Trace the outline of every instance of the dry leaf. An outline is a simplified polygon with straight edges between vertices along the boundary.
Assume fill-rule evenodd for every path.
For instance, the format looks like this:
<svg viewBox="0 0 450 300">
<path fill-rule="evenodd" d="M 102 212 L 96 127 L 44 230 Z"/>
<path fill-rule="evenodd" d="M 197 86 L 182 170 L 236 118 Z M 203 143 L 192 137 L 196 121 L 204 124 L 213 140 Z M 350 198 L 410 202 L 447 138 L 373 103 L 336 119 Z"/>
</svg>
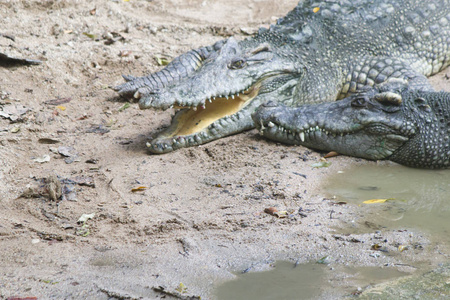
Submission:
<svg viewBox="0 0 450 300">
<path fill-rule="evenodd" d="M 43 62 L 39 60 L 29 59 L 24 59 L 10 56 L 6 54 L 2 53 L 0 53 L 0 61 L 15 65 L 37 65 L 42 63 Z"/>
<path fill-rule="evenodd" d="M 132 52 L 127 50 L 122 50 L 121 52 L 120 50 L 119 56 L 121 57 L 125 57 L 129 56 Z"/>
<path fill-rule="evenodd" d="M 379 244 L 375 244 L 371 246 L 371 249 L 374 250 L 380 250 L 382 248 Z"/>
<path fill-rule="evenodd" d="M 43 144 L 56 144 L 60 142 L 60 141 L 55 139 L 49 138 L 40 138 L 38 141 L 38 143 Z"/>
<path fill-rule="evenodd" d="M 273 215 L 279 218 L 284 218 L 288 217 L 289 213 L 286 211 L 281 211 L 277 212 L 274 212 Z"/>
<path fill-rule="evenodd" d="M 331 260 L 331 258 L 327 256 L 321 258 L 317 261 L 315 262 L 318 264 L 330 264 Z"/>
<path fill-rule="evenodd" d="M 320 7 L 314 7 L 313 10 L 314 13 L 317 13 L 320 9 Z"/>
<path fill-rule="evenodd" d="M 48 100 L 44 102 L 44 104 L 51 105 L 55 105 L 55 106 L 70 102 L 72 99 L 70 97 L 64 98 L 59 98 L 59 97 L 56 99 Z"/>
<path fill-rule="evenodd" d="M 335 152 L 336 151 L 332 151 L 328 153 L 323 157 L 325 158 L 329 158 L 337 156 L 339 156 L 339 153 Z"/>
<path fill-rule="evenodd" d="M 36 162 L 41 163 L 49 162 L 50 160 L 50 156 L 48 155 L 44 155 L 44 156 L 36 158 L 32 161 Z"/>
<path fill-rule="evenodd" d="M 94 34 L 89 33 L 87 32 L 83 32 L 83 36 L 84 35 L 90 38 L 95 40 L 96 39 L 96 35 Z"/>
<path fill-rule="evenodd" d="M 315 163 L 311 165 L 314 168 L 318 168 L 329 167 L 331 164 L 331 162 L 324 161 L 320 161 L 320 162 Z"/>
<path fill-rule="evenodd" d="M 187 287 L 182 283 L 180 283 L 178 287 L 175 290 L 182 294 L 187 292 Z"/>
<path fill-rule="evenodd" d="M 404 245 L 399 245 L 398 247 L 398 251 L 401 252 L 408 249 L 408 247 Z"/>
<path fill-rule="evenodd" d="M 161 56 L 159 55 L 155 55 L 155 57 L 154 57 L 156 61 L 159 66 L 165 66 L 169 64 L 171 60 L 166 57 Z"/>
<path fill-rule="evenodd" d="M 84 214 L 78 219 L 77 223 L 84 223 L 91 219 L 93 219 L 95 217 L 95 213 L 90 213 L 92 214 Z"/>
<path fill-rule="evenodd" d="M 122 106 L 122 107 L 117 110 L 120 112 L 121 112 L 130 107 L 130 103 L 128 102 L 126 103 Z"/>
<path fill-rule="evenodd" d="M 265 213 L 269 213 L 267 214 L 273 215 L 277 212 L 278 212 L 277 208 L 273 207 L 268 207 L 270 208 L 265 208 L 264 211 Z"/>
<path fill-rule="evenodd" d="M 362 203 L 366 204 L 370 204 L 381 203 L 385 203 L 387 201 L 391 200 L 395 200 L 395 198 L 389 198 L 385 199 L 373 199 L 367 200 Z"/>
<path fill-rule="evenodd" d="M 136 192 L 143 191 L 147 189 L 147 187 L 143 186 L 139 186 L 139 187 L 131 189 L 131 192 L 135 193 Z"/>
</svg>

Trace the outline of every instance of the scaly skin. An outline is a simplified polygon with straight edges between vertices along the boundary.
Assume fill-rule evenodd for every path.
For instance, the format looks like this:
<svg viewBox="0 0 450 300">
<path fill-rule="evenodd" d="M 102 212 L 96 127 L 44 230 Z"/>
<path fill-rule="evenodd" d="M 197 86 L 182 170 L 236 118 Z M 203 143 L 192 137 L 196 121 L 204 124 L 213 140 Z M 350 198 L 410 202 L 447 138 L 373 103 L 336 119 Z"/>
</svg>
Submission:
<svg viewBox="0 0 450 300">
<path fill-rule="evenodd" d="M 409 85 L 417 89 L 432 90 L 425 77 L 436 73 L 450 64 L 450 0 L 380 0 L 376 1 L 364 0 L 330 2 L 300 1 L 296 8 L 269 29 L 262 29 L 254 37 L 241 41 L 231 38 L 211 46 L 193 50 L 177 58 L 163 70 L 142 78 L 126 77 L 127 82 L 114 88 L 121 95 L 138 98 L 140 108 L 167 109 L 172 107 L 180 109 L 172 120 L 172 124 L 148 144 L 150 152 L 161 153 L 169 152 L 179 148 L 202 144 L 228 135 L 237 133 L 254 127 L 251 116 L 257 107 L 270 100 L 290 106 L 298 106 L 309 103 L 328 102 L 341 99 L 370 87 L 377 87 L 385 81 L 396 78 L 407 80 Z"/>
<path fill-rule="evenodd" d="M 261 134 L 270 139 L 285 143 L 299 145 L 326 151 L 335 151 L 342 154 L 373 160 L 390 160 L 411 167 L 434 169 L 450 167 L 450 144 L 449 140 L 450 124 L 450 93 L 412 90 L 404 86 L 392 88 L 388 86 L 380 91 L 373 90 L 359 95 L 354 95 L 339 101 L 329 103 L 305 105 L 301 107 L 294 108 L 271 102 L 261 106 L 253 115 L 253 119 Z"/>
</svg>

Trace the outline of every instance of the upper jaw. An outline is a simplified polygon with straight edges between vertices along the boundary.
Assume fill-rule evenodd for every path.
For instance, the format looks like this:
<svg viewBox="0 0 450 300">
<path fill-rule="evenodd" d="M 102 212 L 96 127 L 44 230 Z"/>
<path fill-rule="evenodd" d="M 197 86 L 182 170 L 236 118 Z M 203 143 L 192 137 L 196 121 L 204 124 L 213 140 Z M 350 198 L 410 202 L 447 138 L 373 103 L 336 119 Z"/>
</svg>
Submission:
<svg viewBox="0 0 450 300">
<path fill-rule="evenodd" d="M 249 80 L 245 80 L 245 84 L 241 84 L 242 88 L 235 91 L 225 91 L 213 93 L 202 90 L 197 91 L 193 91 L 192 83 L 186 87 L 182 86 L 176 86 L 171 90 L 159 91 L 153 91 L 150 93 L 141 94 L 139 90 L 135 95 L 135 98 L 139 98 L 139 107 L 142 109 L 146 109 L 150 108 L 164 110 L 171 108 L 185 108 L 194 110 L 205 109 L 207 105 L 211 104 L 214 102 L 224 100 L 234 100 L 237 98 L 241 98 L 247 100 L 246 97 L 253 92 L 255 88 L 258 88 L 258 84 L 254 84 Z"/>
<path fill-rule="evenodd" d="M 243 91 L 223 97 L 212 97 L 204 102 L 197 102 L 201 105 L 186 108 L 177 105 L 173 107 L 182 109 L 175 114 L 169 127 L 159 133 L 157 137 L 147 144 L 150 152 L 157 153 L 166 153 L 181 148 L 202 144 L 219 138 L 225 136 L 253 128 L 253 124 L 250 117 L 251 112 L 260 104 L 257 98 L 261 83 L 257 83 Z"/>
<path fill-rule="evenodd" d="M 192 128 L 185 128 L 182 123 L 184 118 L 189 117 L 189 114 L 193 114 L 192 110 L 186 109 L 180 110 L 175 114 L 169 127 L 160 132 L 156 138 L 146 144 L 150 152 L 159 154 L 166 153 L 182 148 L 203 144 L 215 140 L 219 138 L 237 133 L 254 128 L 250 115 L 260 104 L 260 100 L 258 96 L 249 100 L 243 108 L 234 113 L 220 118 L 195 131 L 188 131 Z M 193 124 L 189 121 L 188 123 Z"/>
</svg>

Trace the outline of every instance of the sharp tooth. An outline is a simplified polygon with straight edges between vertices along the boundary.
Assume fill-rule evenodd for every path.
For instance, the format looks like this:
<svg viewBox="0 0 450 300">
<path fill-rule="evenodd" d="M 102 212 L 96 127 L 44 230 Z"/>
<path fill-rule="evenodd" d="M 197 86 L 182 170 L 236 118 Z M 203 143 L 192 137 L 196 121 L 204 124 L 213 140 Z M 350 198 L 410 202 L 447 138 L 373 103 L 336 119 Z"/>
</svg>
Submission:
<svg viewBox="0 0 450 300">
<path fill-rule="evenodd" d="M 342 133 L 340 135 L 342 138 L 344 134 Z"/>
<path fill-rule="evenodd" d="M 140 99 L 141 97 L 140 92 L 138 91 L 134 93 L 133 97 L 136 99 Z"/>
<path fill-rule="evenodd" d="M 173 105 L 171 105 L 170 108 L 171 110 L 173 107 Z"/>
<path fill-rule="evenodd" d="M 208 99 L 209 103 L 213 103 L 212 102 L 211 98 Z"/>
<path fill-rule="evenodd" d="M 321 129 L 317 126 L 315 127 L 316 131 L 319 131 Z"/>
<path fill-rule="evenodd" d="M 305 140 L 305 136 L 304 132 L 300 132 L 299 135 L 300 138 L 303 143 Z"/>
<path fill-rule="evenodd" d="M 269 127 L 273 127 L 276 125 L 274 123 L 270 121 L 267 125 Z"/>
<path fill-rule="evenodd" d="M 233 98 L 231 99 L 235 99 L 235 96 L 234 95 L 230 96 Z"/>
<path fill-rule="evenodd" d="M 195 107 L 191 108 L 195 111 L 197 111 L 197 107 Z"/>
<path fill-rule="evenodd" d="M 214 96 L 211 98 L 214 100 L 216 100 L 216 97 Z"/>
<path fill-rule="evenodd" d="M 202 105 L 201 108 L 204 109 L 206 108 L 205 105 Z"/>
</svg>

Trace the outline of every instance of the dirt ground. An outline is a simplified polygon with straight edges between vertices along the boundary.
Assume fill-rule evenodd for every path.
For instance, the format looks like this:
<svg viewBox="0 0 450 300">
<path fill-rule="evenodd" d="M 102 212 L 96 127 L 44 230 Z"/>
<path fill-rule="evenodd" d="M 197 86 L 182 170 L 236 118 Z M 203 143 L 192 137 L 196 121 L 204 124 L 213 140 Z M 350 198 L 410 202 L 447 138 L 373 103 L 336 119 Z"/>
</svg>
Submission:
<svg viewBox="0 0 450 300">
<path fill-rule="evenodd" d="M 43 64 L 30 66 L 0 66 L 0 241 L 0 298 L 29 296 L 41 299 L 152 299 L 177 297 L 184 299 L 212 299 L 214 286 L 235 277 L 233 272 L 269 269 L 277 258 L 302 263 L 328 256 L 334 264 L 392 266 L 411 273 L 414 269 L 403 265 L 412 261 L 433 264 L 448 255 L 448 245 L 436 244 L 420 233 L 369 230 L 364 234 L 345 236 L 337 234 L 334 228 L 357 222 L 364 217 L 349 205 L 338 205 L 339 200 L 327 196 L 324 191 L 327 176 L 346 169 L 351 165 L 376 163 L 342 156 L 329 159 L 332 163 L 329 168 L 312 168 L 312 164 L 320 160 L 321 154 L 304 148 L 279 145 L 260 138 L 254 130 L 207 144 L 162 155 L 149 155 L 145 145 L 148 138 L 169 123 L 171 112 L 140 111 L 134 102 L 129 106 L 110 87 L 123 82 L 121 74 L 143 75 L 159 69 L 156 57 L 173 58 L 190 49 L 209 44 L 232 35 L 242 38 L 271 23 L 294 7 L 298 0 L 202 0 L 104 0 L 82 1 L 71 0 L 17 1 L 0 0 L 0 52 L 15 57 L 41 60 Z M 388 238 L 386 245 L 395 255 L 374 255 L 371 245 L 382 238 Z M 438 89 L 449 87 L 445 71 L 431 79 Z M 270 206 L 289 213 L 288 217 L 281 219 L 263 212 Z M 411 246 L 409 251 L 397 252 L 398 243 Z"/>
</svg>

